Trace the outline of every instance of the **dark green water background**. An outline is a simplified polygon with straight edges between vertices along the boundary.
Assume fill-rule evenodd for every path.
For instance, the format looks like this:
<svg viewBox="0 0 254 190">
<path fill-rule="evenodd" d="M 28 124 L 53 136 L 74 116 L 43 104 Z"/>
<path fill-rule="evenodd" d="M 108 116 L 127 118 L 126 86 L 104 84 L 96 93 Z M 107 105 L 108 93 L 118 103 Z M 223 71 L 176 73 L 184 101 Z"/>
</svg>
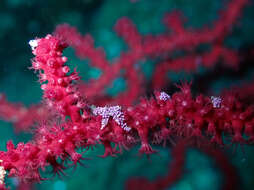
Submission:
<svg viewBox="0 0 254 190">
<path fill-rule="evenodd" d="M 123 16 L 127 16 L 133 20 L 141 33 L 159 33 L 165 30 L 161 22 L 162 16 L 168 11 L 181 10 L 188 19 L 186 26 L 199 27 L 209 23 L 218 17 L 218 11 L 224 7 L 223 1 L 219 0 L 142 0 L 132 3 L 128 0 L 0 0 L 0 92 L 5 93 L 10 101 L 17 102 L 22 102 L 27 105 L 41 101 L 42 94 L 35 74 L 28 69 L 32 55 L 27 41 L 36 37 L 41 37 L 53 31 L 56 25 L 66 22 L 78 28 L 83 33 L 90 32 L 94 38 L 96 46 L 104 46 L 108 59 L 112 59 L 118 56 L 126 47 L 122 40 L 118 37 L 112 29 L 117 19 Z M 171 159 L 170 152 L 167 148 L 155 147 L 161 153 L 153 155 L 148 159 L 137 155 L 137 148 L 124 153 L 116 158 L 109 157 L 103 159 L 96 156 L 103 154 L 103 148 L 99 145 L 95 150 L 86 152 L 85 156 L 93 159 L 85 161 L 86 167 L 78 166 L 76 170 L 67 170 L 67 176 L 57 177 L 37 185 L 35 189 L 60 190 L 116 190 L 123 189 L 126 179 L 131 176 L 145 176 L 153 180 L 158 176 L 166 173 L 168 163 Z M 223 177 L 211 158 L 195 150 L 189 150 L 187 154 L 187 160 L 183 177 L 170 190 L 215 190 L 220 188 Z M 245 10 L 243 16 L 234 28 L 232 33 L 225 41 L 226 45 L 238 50 L 244 51 L 254 45 L 254 11 L 253 0 Z M 229 153 L 230 159 L 238 169 L 243 189 L 254 189 L 254 160 L 253 147 L 244 147 L 244 154 L 239 147 L 235 153 Z M 240 84 L 251 79 L 253 75 L 253 65 L 249 64 L 247 69 L 240 73 L 220 75 L 207 85 L 214 94 L 219 93 L 221 89 L 230 85 Z M 76 58 L 72 49 L 67 49 L 65 53 L 81 74 L 84 80 L 100 77 L 101 71 L 89 66 L 89 61 L 80 60 Z M 4 151 L 7 140 L 13 139 L 15 143 L 22 141 L 27 141 L 31 138 L 29 134 L 15 134 L 11 124 L 0 121 L 0 149 Z M 168 76 L 175 82 L 182 80 L 192 80 L 207 74 L 206 69 L 201 68 L 196 74 L 178 73 L 169 72 Z M 126 88 L 124 78 L 117 78 L 113 83 L 108 85 L 105 89 L 110 95 L 115 95 Z M 149 60 L 147 64 L 139 63 L 147 79 L 151 77 L 156 61 Z M 14 188 L 14 181 L 8 181 L 10 185 Z"/>
</svg>

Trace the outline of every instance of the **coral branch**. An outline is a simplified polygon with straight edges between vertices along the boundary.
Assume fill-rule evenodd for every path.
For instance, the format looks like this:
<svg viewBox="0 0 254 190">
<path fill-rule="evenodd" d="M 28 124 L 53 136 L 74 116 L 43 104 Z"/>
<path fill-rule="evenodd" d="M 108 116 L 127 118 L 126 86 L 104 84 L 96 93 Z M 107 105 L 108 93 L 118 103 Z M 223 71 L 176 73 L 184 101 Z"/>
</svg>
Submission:
<svg viewBox="0 0 254 190">
<path fill-rule="evenodd" d="M 52 115 L 53 115 L 48 108 L 44 105 L 43 104 L 33 105 L 29 107 L 25 107 L 24 105 L 17 103 L 12 103 L 6 100 L 5 96 L 2 94 L 0 94 L 0 119 L 13 123 L 15 127 L 15 131 L 18 132 L 22 132 L 20 131 L 26 132 L 30 130 L 31 126 L 32 126 L 37 123 L 47 120 Z"/>
<path fill-rule="evenodd" d="M 134 190 L 137 189 L 158 190 L 162 190 L 166 189 L 170 187 L 179 180 L 183 172 L 187 149 L 193 147 L 193 143 L 188 141 L 182 141 L 172 148 L 172 160 L 169 165 L 169 170 L 167 175 L 162 177 L 158 177 L 155 181 L 149 181 L 144 178 L 131 178 L 127 180 L 126 185 L 126 189 Z M 195 145 L 194 147 L 207 155 L 212 157 L 215 161 L 216 165 L 221 171 L 224 175 L 223 184 L 221 190 L 233 190 L 239 189 L 239 181 L 237 173 L 235 168 L 230 162 L 227 158 L 225 154 L 220 149 L 208 146 L 206 142 L 204 144 L 197 147 Z"/>
<path fill-rule="evenodd" d="M 156 66 L 152 83 L 154 89 L 163 87 L 167 71 L 184 71 L 195 72 L 200 65 L 209 68 L 213 66 L 222 58 L 224 64 L 235 69 L 239 63 L 237 52 L 224 46 L 223 42 L 241 13 L 243 7 L 247 4 L 248 0 L 235 0 L 230 2 L 225 10 L 221 12 L 219 19 L 213 23 L 213 27 L 206 27 L 199 29 L 184 28 L 181 14 L 176 12 L 166 15 L 164 19 L 165 25 L 172 30 L 158 35 L 144 35 L 140 33 L 132 22 L 126 17 L 119 19 L 115 26 L 116 33 L 123 38 L 130 48 L 112 63 L 107 60 L 103 48 L 95 48 L 93 38 L 89 35 L 82 36 L 75 28 L 66 24 L 58 26 L 53 35 L 48 35 L 44 38 L 37 38 L 29 42 L 35 56 L 32 60 L 32 69 L 38 72 L 45 104 L 28 108 L 7 102 L 3 96 L 0 97 L 0 117 L 16 124 L 18 129 L 25 128 L 35 122 L 39 123 L 31 142 L 19 143 L 15 146 L 10 140 L 7 144 L 7 151 L 0 151 L 0 179 L 0 183 L 4 186 L 4 177 L 18 177 L 21 183 L 44 181 L 43 171 L 50 166 L 55 174 L 64 174 L 65 164 L 67 160 L 76 166 L 83 158 L 78 149 L 89 149 L 100 143 L 106 148 L 103 157 L 116 155 L 124 149 L 130 148 L 139 142 L 141 146 L 139 150 L 141 154 L 154 154 L 153 144 L 164 144 L 173 137 L 179 141 L 173 151 L 175 158 L 171 164 L 172 173 L 152 184 L 144 180 L 144 184 L 149 184 L 152 189 L 162 189 L 174 183 L 181 176 L 186 148 L 182 141 L 195 139 L 196 146 L 205 141 L 221 146 L 226 143 L 223 139 L 224 135 L 229 138 L 230 143 L 247 144 L 253 143 L 254 135 L 254 107 L 244 101 L 242 96 L 236 93 L 226 93 L 220 97 L 200 95 L 193 96 L 190 85 L 186 83 L 176 86 L 181 90 L 170 95 L 165 92 L 155 91 L 153 97 L 147 98 L 143 97 L 137 105 L 133 105 L 143 90 L 144 78 L 136 65 L 140 60 L 155 59 L 162 63 Z M 82 83 L 76 70 L 72 71 L 67 64 L 68 60 L 63 54 L 63 50 L 69 46 L 73 47 L 80 58 L 86 58 L 91 61 L 91 65 L 102 70 L 103 74 L 98 80 L 89 81 L 89 84 Z M 121 70 L 125 71 L 124 76 L 128 85 L 128 90 L 112 99 L 105 98 L 104 87 L 121 74 Z M 225 160 L 222 154 L 208 151 L 207 153 L 215 157 L 216 161 L 227 177 L 232 171 L 229 164 L 222 164 Z M 210 48 L 207 52 L 197 53 L 196 49 L 203 44 L 208 44 Z M 183 51 L 183 57 L 177 58 L 173 56 L 176 51 Z M 59 116 L 51 121 L 46 120 L 52 116 L 48 110 Z M 225 189 L 229 189 L 233 186 L 226 181 Z M 96 97 L 102 98 L 100 104 L 96 101 Z M 107 103 L 103 104 L 104 99 Z"/>
<path fill-rule="evenodd" d="M 78 73 L 69 71 L 69 67 L 65 65 L 67 58 L 62 56 L 62 51 L 67 45 L 55 37 L 48 35 L 46 38 L 36 39 L 37 45 L 33 51 L 35 57 L 32 62 L 34 69 L 40 70 L 41 86 L 44 92 L 44 96 L 49 106 L 53 106 L 62 116 L 62 123 L 49 126 L 45 125 L 39 128 L 33 142 L 25 144 L 19 143 L 16 148 L 11 141 L 7 145 L 7 152 L 1 152 L 0 154 L 3 161 L 1 164 L 10 176 L 18 177 L 25 181 L 39 181 L 43 179 L 38 170 L 50 165 L 56 173 L 62 172 L 64 166 L 57 161 L 58 159 L 65 160 L 69 159 L 75 164 L 79 162 L 82 155 L 76 152 L 77 148 L 88 148 L 96 144 L 101 143 L 105 146 L 105 156 L 117 153 L 116 149 L 111 146 L 112 142 L 120 148 L 131 147 L 135 141 L 141 141 L 140 153 L 150 154 L 154 152 L 150 145 L 153 139 L 149 138 L 148 134 L 152 134 L 152 138 L 156 138 L 156 142 L 159 143 L 167 139 L 171 136 L 186 138 L 196 137 L 210 139 L 211 142 L 222 144 L 222 133 L 228 136 L 232 136 L 232 142 L 239 143 L 248 143 L 242 136 L 245 135 L 252 139 L 254 135 L 253 130 L 254 116 L 253 107 L 244 104 L 239 101 L 235 95 L 231 94 L 224 97 L 218 102 L 219 98 L 207 97 L 200 95 L 194 98 L 192 96 L 189 84 L 183 84 L 178 87 L 182 90 L 170 96 L 163 92 L 157 93 L 155 98 L 141 100 L 140 104 L 134 107 L 130 107 L 126 110 L 119 107 L 105 108 L 92 108 L 80 94 L 74 83 L 79 79 Z M 70 119 L 64 119 L 68 115 Z M 140 138 L 137 140 L 137 133 Z"/>
</svg>

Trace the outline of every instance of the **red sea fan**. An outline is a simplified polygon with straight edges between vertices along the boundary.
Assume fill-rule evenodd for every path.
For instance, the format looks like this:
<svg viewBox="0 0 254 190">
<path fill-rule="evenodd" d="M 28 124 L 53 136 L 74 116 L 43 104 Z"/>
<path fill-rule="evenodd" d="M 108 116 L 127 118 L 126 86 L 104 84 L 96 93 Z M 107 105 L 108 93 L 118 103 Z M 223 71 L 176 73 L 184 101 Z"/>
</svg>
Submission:
<svg viewBox="0 0 254 190">
<path fill-rule="evenodd" d="M 222 163 L 227 161 L 219 151 L 203 148 L 203 142 L 207 145 L 224 145 L 223 136 L 228 137 L 232 143 L 243 144 L 252 144 L 254 137 L 254 112 L 253 105 L 246 104 L 242 97 L 235 93 L 226 93 L 220 96 L 193 95 L 191 91 L 191 85 L 185 82 L 177 86 L 180 90 L 170 95 L 166 92 L 157 90 L 151 98 L 140 98 L 139 103 L 134 104 L 137 98 L 143 91 L 142 85 L 144 80 L 135 64 L 140 60 L 158 58 L 163 62 L 156 67 L 153 79 L 153 84 L 155 89 L 161 88 L 167 71 L 176 71 L 183 69 L 190 72 L 194 72 L 200 64 L 208 68 L 215 64 L 221 57 L 227 65 L 235 68 L 239 62 L 237 53 L 223 45 L 223 39 L 230 32 L 230 28 L 240 15 L 241 11 L 246 4 L 247 0 L 236 0 L 229 3 L 228 8 L 220 14 L 221 18 L 213 23 L 214 27 L 197 30 L 183 28 L 182 15 L 176 12 L 165 16 L 164 23 L 173 31 L 157 35 L 142 35 L 128 18 L 119 19 L 115 27 L 116 33 L 125 40 L 129 47 L 126 52 L 122 52 L 119 58 L 115 60 L 114 64 L 109 63 L 102 48 L 96 48 L 90 35 L 83 36 L 73 27 L 66 24 L 58 26 L 53 35 L 48 35 L 44 38 L 37 38 L 29 42 L 35 56 L 32 60 L 32 69 L 38 72 L 43 95 L 45 110 L 50 110 L 57 113 L 58 117 L 57 121 L 46 122 L 51 116 L 46 111 L 42 113 L 33 115 L 33 119 L 19 110 L 25 106 L 9 103 L 2 97 L 0 101 L 0 115 L 3 119 L 16 123 L 26 120 L 25 127 L 43 118 L 43 124 L 39 125 L 31 142 L 14 145 L 10 140 L 7 144 L 7 151 L 0 151 L 0 183 L 4 187 L 4 177 L 17 177 L 21 183 L 40 182 L 46 167 L 51 167 L 54 173 L 60 174 L 64 172 L 66 161 L 76 166 L 83 158 L 82 154 L 78 152 L 79 148 L 86 150 L 102 143 L 106 150 L 102 157 L 115 156 L 124 149 L 129 149 L 140 142 L 139 154 L 151 154 L 157 151 L 152 148 L 153 144 L 164 144 L 168 141 L 176 143 L 173 153 L 174 159 L 170 165 L 173 172 L 164 178 L 160 178 L 155 183 L 142 179 L 143 184 L 153 189 L 162 189 L 173 184 L 181 176 L 184 160 L 184 154 L 187 146 L 198 146 L 200 150 L 214 157 L 216 161 L 227 177 L 234 173 L 231 165 Z M 85 84 L 80 81 L 80 76 L 76 70 L 72 71 L 67 64 L 70 60 L 63 55 L 63 50 L 69 46 L 73 47 L 80 58 L 89 58 L 92 65 L 103 70 L 103 75 L 96 81 Z M 121 69 L 125 69 L 125 75 L 129 88 L 127 92 L 123 93 L 112 99 L 108 99 L 103 92 L 103 88 L 120 74 Z M 198 45 L 210 43 L 211 49 L 207 52 L 199 55 L 193 51 Z M 184 57 L 174 59 L 169 56 L 176 50 L 186 50 Z M 133 180 L 126 184 L 128 188 L 137 188 L 139 180 Z M 101 98 L 100 106 L 92 99 L 96 96 Z M 35 106 L 31 112 L 44 108 Z M 227 179 L 226 189 L 232 188 Z"/>
</svg>

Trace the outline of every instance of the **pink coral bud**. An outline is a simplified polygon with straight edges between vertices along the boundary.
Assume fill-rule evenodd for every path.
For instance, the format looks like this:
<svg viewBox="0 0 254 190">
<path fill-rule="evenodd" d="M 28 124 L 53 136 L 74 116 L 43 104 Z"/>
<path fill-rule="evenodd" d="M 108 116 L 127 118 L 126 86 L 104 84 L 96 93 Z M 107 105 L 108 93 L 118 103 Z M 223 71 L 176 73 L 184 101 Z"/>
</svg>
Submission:
<svg viewBox="0 0 254 190">
<path fill-rule="evenodd" d="M 71 93 L 72 91 L 72 87 L 71 86 L 67 86 L 65 89 L 65 90 L 67 93 Z"/>
<path fill-rule="evenodd" d="M 64 63 L 67 62 L 68 58 L 64 56 L 63 58 L 62 56 L 62 60 Z"/>
<path fill-rule="evenodd" d="M 47 75 L 46 74 L 42 74 L 41 72 L 40 77 L 41 82 L 43 82 L 47 80 Z"/>
<path fill-rule="evenodd" d="M 244 133 L 249 136 L 252 136 L 253 138 L 254 132 L 253 128 L 254 124 L 251 122 L 249 122 L 245 124 L 245 128 Z"/>
<path fill-rule="evenodd" d="M 197 96 L 195 101 L 196 101 L 197 104 L 203 104 L 204 103 L 204 99 L 203 96 L 199 95 L 200 96 Z"/>
<path fill-rule="evenodd" d="M 15 147 L 12 141 L 8 141 L 6 146 L 8 151 L 15 149 Z"/>
<path fill-rule="evenodd" d="M 86 104 L 85 103 L 84 101 L 78 101 L 76 105 L 77 105 L 78 108 L 84 108 Z"/>
<path fill-rule="evenodd" d="M 84 111 L 81 116 L 84 120 L 89 118 L 89 117 L 88 113 Z"/>
<path fill-rule="evenodd" d="M 64 86 L 65 84 L 65 83 L 63 78 L 58 78 L 57 81 L 58 85 L 60 85 Z"/>
<path fill-rule="evenodd" d="M 184 100 L 183 102 L 182 100 L 182 106 L 187 107 L 188 103 L 188 102 Z"/>
<path fill-rule="evenodd" d="M 78 73 L 74 71 L 74 72 L 70 74 L 68 78 L 67 77 L 68 81 L 67 79 L 66 82 L 70 82 L 73 81 L 81 79 L 80 78 L 78 75 Z"/>
<path fill-rule="evenodd" d="M 217 131 L 215 131 L 215 127 L 214 123 L 209 123 L 208 125 L 208 129 L 207 130 L 208 134 L 213 134 Z"/>
<path fill-rule="evenodd" d="M 203 116 L 207 114 L 210 110 L 208 107 L 204 107 L 204 108 L 200 110 L 200 114 Z"/>
<path fill-rule="evenodd" d="M 168 115 L 169 117 L 173 117 L 174 115 L 174 110 L 173 109 L 168 111 Z"/>
<path fill-rule="evenodd" d="M 78 97 L 75 96 L 71 94 L 72 95 L 68 95 L 65 99 L 68 104 L 74 104 L 78 101 Z"/>
<path fill-rule="evenodd" d="M 47 84 L 42 84 L 41 87 L 42 90 L 46 90 L 47 88 Z"/>
<path fill-rule="evenodd" d="M 156 152 L 156 150 L 153 150 L 151 146 L 147 143 L 142 143 L 141 146 L 140 150 L 139 148 L 139 153 L 142 154 L 152 154 Z"/>
<path fill-rule="evenodd" d="M 71 154 L 71 158 L 75 165 L 78 163 L 76 162 L 79 162 L 82 157 L 82 155 L 78 153 L 75 152 Z"/>
<path fill-rule="evenodd" d="M 66 74 L 70 71 L 69 67 L 68 66 L 64 66 L 63 68 L 62 66 L 62 72 Z"/>
<path fill-rule="evenodd" d="M 41 63 L 36 61 L 37 62 L 32 62 L 33 69 L 37 70 L 41 69 Z"/>
<path fill-rule="evenodd" d="M 62 103 L 60 103 L 57 105 L 57 109 L 60 113 L 65 114 L 66 112 L 66 105 Z"/>
<path fill-rule="evenodd" d="M 56 63 L 54 59 L 48 59 L 47 62 L 47 66 L 52 67 L 50 68 L 54 68 L 56 65 Z"/>
<path fill-rule="evenodd" d="M 47 34 L 49 35 L 46 35 L 45 39 L 49 39 L 53 36 L 51 34 Z"/>
</svg>

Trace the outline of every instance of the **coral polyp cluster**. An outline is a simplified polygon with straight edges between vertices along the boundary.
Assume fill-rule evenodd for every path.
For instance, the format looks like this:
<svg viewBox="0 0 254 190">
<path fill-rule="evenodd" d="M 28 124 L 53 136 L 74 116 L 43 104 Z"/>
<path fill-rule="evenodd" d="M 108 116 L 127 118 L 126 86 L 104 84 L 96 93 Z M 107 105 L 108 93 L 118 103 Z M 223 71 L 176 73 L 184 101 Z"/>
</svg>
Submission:
<svg viewBox="0 0 254 190">
<path fill-rule="evenodd" d="M 83 36 L 76 29 L 67 24 L 57 26 L 54 33 L 29 41 L 33 55 L 31 69 L 38 73 L 40 85 L 43 92 L 43 102 L 30 108 L 8 102 L 4 96 L 0 95 L 0 117 L 15 124 L 17 130 L 27 130 L 36 122 L 32 140 L 26 143 L 21 142 L 16 145 L 10 140 L 7 144 L 7 151 L 0 151 L 0 180 L 1 188 L 5 189 L 4 178 L 15 177 L 23 184 L 38 182 L 45 180 L 44 173 L 47 168 L 51 168 L 54 173 L 63 174 L 67 164 L 75 166 L 86 158 L 85 151 L 93 148 L 99 144 L 103 145 L 105 150 L 101 157 L 115 156 L 138 145 L 140 154 L 150 155 L 157 151 L 154 145 L 164 146 L 170 144 L 174 146 L 172 154 L 174 158 L 170 166 L 172 172 L 152 183 L 145 179 L 131 179 L 126 184 L 126 189 L 163 189 L 171 185 L 180 178 L 182 173 L 185 153 L 188 147 L 195 147 L 213 157 L 228 179 L 224 189 L 229 189 L 233 186 L 227 182 L 232 179 L 234 171 L 229 163 L 224 163 L 226 159 L 222 152 L 214 147 L 222 147 L 226 144 L 252 144 L 254 140 L 254 107 L 238 90 L 225 92 L 220 95 L 211 96 L 200 93 L 193 93 L 191 89 L 191 83 L 183 82 L 177 86 L 178 91 L 172 93 L 161 89 L 166 81 L 165 76 L 168 70 L 177 72 L 181 69 L 192 73 L 201 65 L 209 69 L 220 60 L 227 65 L 235 69 L 239 64 L 238 52 L 224 46 L 223 40 L 247 3 L 247 0 L 234 0 L 229 3 L 227 8 L 220 15 L 220 19 L 213 23 L 213 28 L 204 28 L 199 30 L 185 29 L 181 13 L 175 12 L 165 15 L 163 22 L 172 31 L 157 35 L 142 35 L 131 21 L 125 17 L 118 20 L 115 27 L 117 34 L 123 38 L 129 48 L 111 63 L 106 58 L 103 48 L 96 48 L 92 37 L 88 34 Z M 82 59 L 90 59 L 92 65 L 102 70 L 103 74 L 98 80 L 94 80 L 84 83 L 76 69 L 72 70 L 72 60 L 64 56 L 64 50 L 68 47 L 74 48 L 78 57 Z M 139 60 L 158 59 L 162 62 L 156 66 L 152 79 L 151 86 L 153 92 L 150 97 L 142 96 L 144 89 L 142 85 L 145 80 L 136 64 Z M 113 98 L 108 96 L 103 92 L 104 86 L 120 75 L 123 71 L 129 89 Z M 199 54 L 193 51 L 203 44 L 210 44 L 210 50 Z M 182 49 L 185 53 L 183 57 L 171 58 L 173 52 Z"/>
<path fill-rule="evenodd" d="M 40 71 L 41 87 L 44 92 L 44 97 L 48 105 L 59 113 L 61 120 L 60 124 L 56 123 L 50 126 L 42 126 L 38 129 L 35 139 L 30 143 L 20 143 L 15 147 L 11 141 L 7 145 L 7 152 L 0 152 L 2 161 L 1 164 L 4 169 L 9 172 L 9 176 L 14 176 L 26 181 L 39 181 L 43 179 L 39 171 L 50 165 L 56 173 L 62 172 L 64 165 L 57 160 L 71 160 L 75 165 L 82 160 L 82 155 L 76 151 L 79 148 L 87 149 L 99 143 L 103 144 L 105 148 L 105 153 L 103 157 L 116 154 L 123 148 L 129 148 L 137 142 L 141 141 L 140 153 L 150 154 L 154 152 L 151 146 L 153 142 L 158 144 L 170 138 L 188 138 L 195 137 L 208 139 L 218 144 L 222 144 L 222 133 L 227 136 L 232 136 L 232 141 L 236 143 L 247 143 L 253 140 L 253 119 L 254 114 L 253 107 L 243 104 L 235 95 L 231 94 L 218 98 L 199 95 L 195 97 L 192 96 L 189 84 L 183 84 L 179 86 L 180 91 L 175 93 L 170 96 L 163 92 L 156 92 L 154 97 L 142 99 L 139 104 L 120 111 L 119 106 L 105 108 L 97 107 L 88 104 L 85 98 L 79 92 L 74 81 L 80 80 L 76 71 L 71 72 L 68 66 L 66 66 L 67 58 L 62 55 L 63 49 L 67 47 L 66 44 L 54 36 L 49 35 L 44 38 L 37 39 L 38 45 L 32 49 L 35 57 L 32 61 L 33 69 Z M 242 136 L 246 134 L 249 138 L 246 141 Z M 116 145 L 113 149 L 112 144 Z"/>
</svg>

